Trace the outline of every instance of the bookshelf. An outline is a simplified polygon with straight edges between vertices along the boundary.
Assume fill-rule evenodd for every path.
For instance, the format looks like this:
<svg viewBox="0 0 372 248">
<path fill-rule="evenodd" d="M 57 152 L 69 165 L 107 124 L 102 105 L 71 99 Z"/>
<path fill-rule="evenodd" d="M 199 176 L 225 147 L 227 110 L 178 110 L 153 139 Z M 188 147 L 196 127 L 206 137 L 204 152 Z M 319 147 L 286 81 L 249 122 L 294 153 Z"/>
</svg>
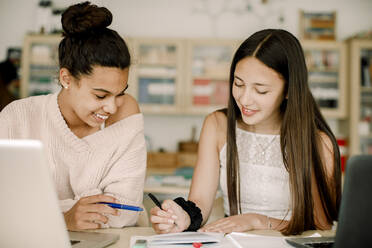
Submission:
<svg viewBox="0 0 372 248">
<path fill-rule="evenodd" d="M 166 38 L 143 38 L 133 37 L 129 40 L 133 49 L 133 62 L 130 75 L 130 86 L 128 90 L 138 101 L 143 112 L 151 114 L 200 114 L 205 115 L 215 110 L 226 106 L 228 95 L 228 84 L 230 64 L 234 53 L 240 43 L 235 40 L 188 39 Z"/>
<path fill-rule="evenodd" d="M 144 113 L 160 114 L 166 114 L 179 113 L 182 109 L 184 105 L 182 97 L 182 87 L 181 83 L 183 78 L 183 66 L 182 62 L 184 57 L 184 42 L 180 39 L 131 38 L 130 42 L 133 49 L 133 62 L 131 72 L 130 93 L 136 98 L 140 105 L 141 109 Z"/>
<path fill-rule="evenodd" d="M 56 92 L 61 88 L 58 84 L 58 45 L 61 39 L 61 35 L 26 35 L 24 41 L 21 62 L 21 76 L 20 97 L 24 97 L 52 93 Z"/>
<path fill-rule="evenodd" d="M 341 119 L 345 119 L 347 115 L 347 104 L 346 83 L 347 77 L 346 70 L 347 72 L 346 57 L 347 47 L 343 42 L 331 41 L 307 41 L 301 41 L 304 50 L 306 62 L 308 69 L 309 81 L 309 85 L 315 99 L 320 107 L 322 112 L 326 118 Z"/>
<path fill-rule="evenodd" d="M 371 84 L 372 80 L 372 40 L 364 39 L 352 39 L 348 41 L 351 62 L 350 75 L 351 111 L 350 112 L 350 149 L 351 155 L 362 154 L 372 154 L 372 127 L 371 123 L 372 113 L 372 88 Z"/>
<path fill-rule="evenodd" d="M 205 115 L 217 109 L 225 107 L 227 102 L 229 73 L 232 57 L 241 41 L 237 40 L 227 40 L 163 38 L 124 37 L 132 56 L 132 65 L 130 69 L 128 92 L 137 99 L 143 112 L 151 114 L 190 114 Z M 306 40 L 301 42 L 304 49 L 309 70 L 309 82 L 315 97 L 321 107 L 322 111 L 326 118 L 345 119 L 347 114 L 346 77 L 346 46 L 343 42 L 327 41 L 310 41 Z M 58 79 L 58 45 L 61 39 L 60 35 L 27 35 L 24 41 L 21 72 L 21 97 L 51 93 L 59 90 Z"/>
<path fill-rule="evenodd" d="M 207 114 L 212 111 L 226 106 L 228 94 L 228 80 L 231 61 L 234 53 L 240 42 L 233 40 L 193 39 L 169 38 L 124 37 L 132 56 L 132 64 L 130 69 L 128 93 L 132 94 L 137 99 L 142 112 L 152 114 Z M 22 77 L 21 84 L 21 97 L 52 93 L 59 90 L 58 79 L 58 45 L 61 39 L 61 35 L 26 35 L 24 42 L 21 73 Z"/>
<path fill-rule="evenodd" d="M 348 137 L 349 135 L 348 110 L 347 106 L 348 102 L 347 85 L 347 47 L 346 42 L 317 40 L 305 40 L 301 42 L 304 50 L 306 62 L 308 69 L 308 79 L 310 88 L 315 99 L 318 104 L 323 115 L 326 119 L 336 137 L 340 148 L 342 169 L 345 168 L 346 161 L 348 154 Z"/>
<path fill-rule="evenodd" d="M 187 98 L 185 99 L 186 103 L 186 112 L 193 114 L 206 114 L 227 106 L 229 91 L 229 75 L 231 62 L 234 54 L 240 43 L 240 41 L 234 40 L 207 40 L 209 39 L 200 40 L 195 39 L 187 41 L 187 69 L 186 92 Z"/>
</svg>

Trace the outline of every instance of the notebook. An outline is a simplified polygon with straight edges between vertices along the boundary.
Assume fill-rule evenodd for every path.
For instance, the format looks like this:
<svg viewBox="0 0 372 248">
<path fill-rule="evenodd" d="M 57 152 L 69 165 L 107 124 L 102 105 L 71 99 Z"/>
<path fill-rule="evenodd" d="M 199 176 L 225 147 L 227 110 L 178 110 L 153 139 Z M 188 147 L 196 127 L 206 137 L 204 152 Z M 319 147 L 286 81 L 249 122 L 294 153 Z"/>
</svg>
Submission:
<svg viewBox="0 0 372 248">
<path fill-rule="evenodd" d="M 88 247 L 95 248 L 104 247 L 118 240 L 119 235 L 88 232 L 67 232 L 64 220 L 58 204 L 58 201 L 53 182 L 47 166 L 42 144 L 40 141 L 32 140 L 0 140 L 0 247 L 24 248 L 22 247 L 35 248 L 45 247 L 62 248 L 67 248 L 72 246 L 73 248 Z"/>
<path fill-rule="evenodd" d="M 372 247 L 372 235 L 371 231 L 372 221 L 372 199 L 371 195 L 372 187 L 372 155 L 358 155 L 350 158 L 347 162 L 344 187 L 342 195 L 341 206 L 337 228 L 335 237 L 305 238 L 287 238 L 286 241 L 293 246 L 301 248 L 314 247 L 329 247 L 340 248 L 363 247 Z"/>
<path fill-rule="evenodd" d="M 136 241 L 141 240 L 145 241 L 148 248 L 171 248 L 175 247 L 179 248 L 188 247 L 193 247 L 193 244 L 198 243 L 202 244 L 202 248 L 210 245 L 215 247 L 217 245 L 222 241 L 224 237 L 224 233 L 216 233 L 194 232 L 182 232 L 180 233 L 176 233 L 162 234 L 150 236 L 133 236 L 131 239 L 131 247 L 133 247 Z"/>
</svg>

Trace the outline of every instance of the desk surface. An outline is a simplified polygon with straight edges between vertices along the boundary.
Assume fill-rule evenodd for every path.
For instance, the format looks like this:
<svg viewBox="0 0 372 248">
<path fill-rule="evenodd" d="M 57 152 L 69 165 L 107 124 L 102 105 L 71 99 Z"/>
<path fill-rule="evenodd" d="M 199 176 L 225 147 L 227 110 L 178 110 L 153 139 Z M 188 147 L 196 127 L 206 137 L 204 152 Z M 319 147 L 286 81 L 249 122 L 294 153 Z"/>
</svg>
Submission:
<svg viewBox="0 0 372 248">
<path fill-rule="evenodd" d="M 154 230 L 150 227 L 126 227 L 128 228 L 118 229 L 103 229 L 96 231 L 98 232 L 119 234 L 121 239 L 112 245 L 108 246 L 108 248 L 130 248 L 130 240 L 131 236 L 148 236 L 153 235 L 155 234 Z M 257 230 L 255 231 L 246 232 L 248 233 L 261 235 L 274 236 L 282 236 L 280 232 L 271 230 Z M 327 231 L 313 230 L 315 231 L 308 231 L 304 232 L 301 236 L 309 236 L 317 232 L 318 233 L 323 236 L 333 236 L 335 235 L 335 231 L 331 230 Z"/>
<path fill-rule="evenodd" d="M 117 229 L 113 228 L 96 230 L 93 232 L 107 233 L 118 234 L 120 235 L 120 239 L 115 243 L 107 247 L 110 248 L 130 248 L 130 240 L 131 236 L 148 236 L 156 234 L 152 228 L 150 227 L 125 227 L 127 228 Z"/>
</svg>

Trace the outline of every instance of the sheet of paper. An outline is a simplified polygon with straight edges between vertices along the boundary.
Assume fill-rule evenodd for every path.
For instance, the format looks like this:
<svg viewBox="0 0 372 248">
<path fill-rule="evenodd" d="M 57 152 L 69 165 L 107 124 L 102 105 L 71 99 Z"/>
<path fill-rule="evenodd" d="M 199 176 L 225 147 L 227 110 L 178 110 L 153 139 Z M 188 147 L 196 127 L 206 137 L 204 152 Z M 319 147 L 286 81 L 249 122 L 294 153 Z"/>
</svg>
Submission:
<svg viewBox="0 0 372 248">
<path fill-rule="evenodd" d="M 256 248 L 287 248 L 292 247 L 288 244 L 287 244 L 284 237 L 264 236 L 260 235 L 256 235 L 243 233 L 238 233 L 234 232 L 227 235 L 226 234 L 226 238 L 230 240 L 234 247 L 239 248 L 251 248 L 249 247 Z"/>
</svg>

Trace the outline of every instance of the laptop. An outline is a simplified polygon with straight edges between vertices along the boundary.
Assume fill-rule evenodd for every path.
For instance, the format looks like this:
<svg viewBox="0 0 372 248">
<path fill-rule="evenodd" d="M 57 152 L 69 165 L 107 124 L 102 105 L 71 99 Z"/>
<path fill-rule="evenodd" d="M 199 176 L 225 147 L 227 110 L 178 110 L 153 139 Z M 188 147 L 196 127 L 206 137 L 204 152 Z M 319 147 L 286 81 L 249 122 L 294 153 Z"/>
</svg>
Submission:
<svg viewBox="0 0 372 248">
<path fill-rule="evenodd" d="M 372 247 L 372 235 L 371 231 L 372 223 L 372 155 L 358 155 L 350 158 L 347 162 L 344 186 L 341 202 L 341 206 L 339 214 L 339 219 L 335 237 L 301 238 L 287 238 L 286 241 L 293 246 L 301 248 L 314 247 L 332 247 L 337 248 L 368 247 Z"/>
<path fill-rule="evenodd" d="M 61 248 L 72 248 L 92 247 L 97 248 L 104 247 L 115 242 L 119 239 L 119 235 L 93 232 L 68 232 L 59 205 L 53 182 L 46 163 L 46 159 L 41 141 L 32 140 L 0 140 L 0 247 L 6 247 L 19 248 L 23 247 L 34 248 L 46 247 Z"/>
</svg>

